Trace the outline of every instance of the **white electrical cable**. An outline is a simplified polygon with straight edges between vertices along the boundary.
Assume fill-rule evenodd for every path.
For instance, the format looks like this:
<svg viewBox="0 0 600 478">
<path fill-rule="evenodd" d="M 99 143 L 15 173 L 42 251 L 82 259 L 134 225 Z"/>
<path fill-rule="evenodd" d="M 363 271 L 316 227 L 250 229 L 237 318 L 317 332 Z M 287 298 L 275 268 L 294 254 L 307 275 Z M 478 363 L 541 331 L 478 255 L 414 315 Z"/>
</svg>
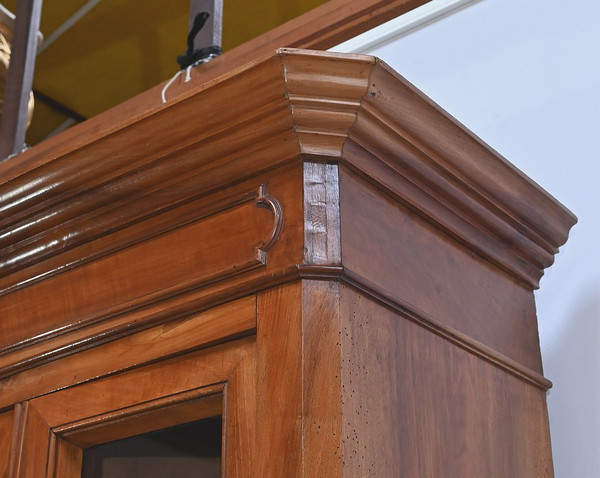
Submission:
<svg viewBox="0 0 600 478">
<path fill-rule="evenodd" d="M 184 70 L 179 70 L 166 84 L 163 88 L 161 92 L 161 95 L 162 103 L 166 103 L 166 92 L 167 90 L 177 78 L 180 74 L 181 75 Z"/>
<path fill-rule="evenodd" d="M 182 74 L 185 70 L 186 74 L 184 82 L 186 83 L 191 81 L 191 69 L 201 64 L 206 63 L 219 55 L 214 54 L 210 54 L 208 57 L 204 58 L 189 66 L 184 69 L 179 70 L 165 85 L 161 91 L 161 95 L 162 103 L 166 103 L 166 93 L 169 87 L 174 83 L 178 76 Z"/>
</svg>

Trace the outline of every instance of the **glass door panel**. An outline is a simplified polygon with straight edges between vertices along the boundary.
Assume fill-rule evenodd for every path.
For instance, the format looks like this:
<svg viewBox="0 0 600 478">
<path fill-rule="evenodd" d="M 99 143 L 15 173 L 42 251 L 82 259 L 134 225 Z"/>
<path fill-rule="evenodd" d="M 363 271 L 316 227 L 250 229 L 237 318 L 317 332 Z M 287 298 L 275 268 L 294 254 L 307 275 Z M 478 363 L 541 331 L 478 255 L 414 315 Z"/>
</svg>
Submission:
<svg viewBox="0 0 600 478">
<path fill-rule="evenodd" d="M 83 455 L 82 478 L 216 478 L 221 476 L 222 437 L 222 417 L 218 416 L 203 419 L 91 447 L 84 450 Z"/>
</svg>

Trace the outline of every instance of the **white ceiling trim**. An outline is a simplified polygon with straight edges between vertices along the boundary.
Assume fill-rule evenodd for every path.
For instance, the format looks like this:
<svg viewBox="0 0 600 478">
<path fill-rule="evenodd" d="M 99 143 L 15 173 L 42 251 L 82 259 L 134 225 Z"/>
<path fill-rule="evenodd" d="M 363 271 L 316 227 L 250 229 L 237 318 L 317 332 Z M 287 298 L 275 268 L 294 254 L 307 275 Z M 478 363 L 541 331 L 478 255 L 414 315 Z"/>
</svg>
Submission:
<svg viewBox="0 0 600 478">
<path fill-rule="evenodd" d="M 330 49 L 332 51 L 350 53 L 368 53 L 374 50 L 382 47 L 416 30 L 424 27 L 443 18 L 482 0 L 433 0 L 424 5 L 379 26 Z"/>
<path fill-rule="evenodd" d="M 0 23 L 6 25 L 12 29 L 14 24 L 15 15 L 10 11 L 0 3 Z"/>
<path fill-rule="evenodd" d="M 39 55 L 72 27 L 84 16 L 97 5 L 102 0 L 90 0 L 85 4 L 76 12 L 55 30 L 41 45 L 38 49 L 37 55 Z"/>
</svg>

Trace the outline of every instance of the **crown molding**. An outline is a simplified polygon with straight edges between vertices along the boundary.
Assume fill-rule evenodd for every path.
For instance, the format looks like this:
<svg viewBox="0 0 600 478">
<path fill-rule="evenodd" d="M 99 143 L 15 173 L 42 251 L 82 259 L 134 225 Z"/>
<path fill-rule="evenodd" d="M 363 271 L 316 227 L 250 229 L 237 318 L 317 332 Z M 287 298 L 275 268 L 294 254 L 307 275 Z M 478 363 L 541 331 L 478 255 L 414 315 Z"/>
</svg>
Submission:
<svg viewBox="0 0 600 478">
<path fill-rule="evenodd" d="M 564 207 L 380 60 L 367 56 L 283 49 L 210 82 L 193 88 L 168 103 L 131 116 L 117 116 L 108 111 L 103 121 L 112 127 L 98 131 L 92 123 L 82 123 L 71 131 L 21 154 L 18 161 L 0 166 L 0 280 L 28 267 L 45 260 L 221 188 L 224 184 L 257 175 L 291 161 L 339 161 L 386 187 L 389 193 L 472 249 L 534 288 L 577 219 Z"/>
<path fill-rule="evenodd" d="M 551 265 L 559 247 L 566 242 L 569 230 L 576 221 L 576 217 L 546 192 L 382 61 L 369 56 L 328 53 L 315 54 L 296 50 L 280 49 L 286 80 L 287 92 L 302 153 L 309 157 L 335 158 L 387 188 L 389 193 L 400 199 L 410 208 L 501 268 L 529 286 L 537 288 L 544 269 Z M 311 83 L 300 81 L 307 77 L 305 62 L 311 58 Z"/>
</svg>

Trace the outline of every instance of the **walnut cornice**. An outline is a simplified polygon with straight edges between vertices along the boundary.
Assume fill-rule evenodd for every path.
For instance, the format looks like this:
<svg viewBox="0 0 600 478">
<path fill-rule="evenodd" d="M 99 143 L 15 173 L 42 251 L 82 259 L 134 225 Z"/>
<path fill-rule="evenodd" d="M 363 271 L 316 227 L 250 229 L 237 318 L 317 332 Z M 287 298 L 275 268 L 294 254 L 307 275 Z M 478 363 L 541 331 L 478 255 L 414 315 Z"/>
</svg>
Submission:
<svg viewBox="0 0 600 478">
<path fill-rule="evenodd" d="M 571 213 L 382 62 L 373 57 L 284 49 L 205 84 L 190 89 L 166 104 L 149 108 L 144 114 L 115 118 L 110 111 L 88 124 L 78 126 L 0 166 L 0 273 L 3 277 L 183 203 L 216 190 L 234 179 L 238 181 L 291 161 L 339 161 L 386 187 L 388 192 L 471 248 L 530 286 L 536 287 L 545 267 L 549 266 L 575 220 Z"/>
</svg>

